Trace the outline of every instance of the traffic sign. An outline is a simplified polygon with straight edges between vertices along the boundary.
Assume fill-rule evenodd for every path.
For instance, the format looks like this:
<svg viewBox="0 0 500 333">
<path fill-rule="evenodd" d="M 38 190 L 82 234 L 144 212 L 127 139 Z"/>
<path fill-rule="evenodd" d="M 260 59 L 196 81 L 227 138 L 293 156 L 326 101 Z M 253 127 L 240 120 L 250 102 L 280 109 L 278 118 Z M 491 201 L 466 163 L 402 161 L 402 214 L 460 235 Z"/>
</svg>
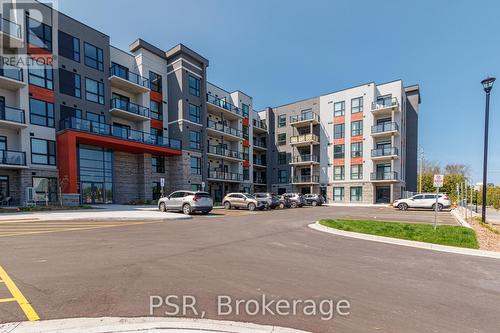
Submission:
<svg viewBox="0 0 500 333">
<path fill-rule="evenodd" d="M 160 186 L 163 187 L 165 186 L 165 178 L 160 178 Z"/>
<path fill-rule="evenodd" d="M 433 186 L 437 188 L 442 187 L 443 187 L 444 179 L 444 175 L 436 174 L 434 177 Z"/>
</svg>

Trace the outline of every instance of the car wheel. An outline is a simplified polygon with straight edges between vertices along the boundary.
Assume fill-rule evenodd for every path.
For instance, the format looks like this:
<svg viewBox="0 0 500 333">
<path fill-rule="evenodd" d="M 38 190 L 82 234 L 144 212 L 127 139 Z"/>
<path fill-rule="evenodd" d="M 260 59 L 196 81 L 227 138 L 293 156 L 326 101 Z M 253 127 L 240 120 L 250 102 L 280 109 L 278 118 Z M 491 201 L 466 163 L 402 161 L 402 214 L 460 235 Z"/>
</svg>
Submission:
<svg viewBox="0 0 500 333">
<path fill-rule="evenodd" d="M 254 211 L 256 208 L 255 204 L 251 203 L 248 204 L 248 208 L 250 211 Z"/>
<path fill-rule="evenodd" d="M 292 202 L 291 204 L 291 208 L 296 208 L 297 207 L 297 203 L 296 202 Z"/>
<path fill-rule="evenodd" d="M 437 209 L 438 211 L 442 211 L 443 207 L 443 205 L 439 203 L 438 204 Z M 432 207 L 433 210 L 435 210 L 435 204 L 433 204 Z"/>
<path fill-rule="evenodd" d="M 165 203 L 162 202 L 161 204 L 160 202 L 159 209 L 161 212 L 166 212 L 166 207 Z"/>
<path fill-rule="evenodd" d="M 231 209 L 231 205 L 230 202 L 226 201 L 224 204 L 224 208 L 227 209 Z"/>
<path fill-rule="evenodd" d="M 188 204 L 184 204 L 182 208 L 182 212 L 186 215 L 191 215 L 191 206 Z"/>
<path fill-rule="evenodd" d="M 279 206 L 280 209 L 284 209 L 285 208 L 285 204 L 284 203 L 280 203 Z"/>
<path fill-rule="evenodd" d="M 403 211 L 406 211 L 408 209 L 408 205 L 406 203 L 402 203 L 397 206 L 398 208 L 399 209 Z"/>
<path fill-rule="evenodd" d="M 317 201 L 312 201 L 311 205 L 312 203 L 312 206 L 317 206 L 318 205 Z"/>
</svg>

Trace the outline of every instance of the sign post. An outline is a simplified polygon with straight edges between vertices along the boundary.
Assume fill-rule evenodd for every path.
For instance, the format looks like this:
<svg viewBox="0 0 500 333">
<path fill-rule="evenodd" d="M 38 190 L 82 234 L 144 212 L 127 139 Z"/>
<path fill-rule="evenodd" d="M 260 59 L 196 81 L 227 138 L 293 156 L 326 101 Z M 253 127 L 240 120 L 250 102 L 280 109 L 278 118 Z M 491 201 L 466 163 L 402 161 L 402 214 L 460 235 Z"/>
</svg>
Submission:
<svg viewBox="0 0 500 333">
<path fill-rule="evenodd" d="M 161 194 L 162 199 L 164 196 L 164 190 L 165 182 L 165 178 L 160 178 Z"/>
<path fill-rule="evenodd" d="M 434 174 L 434 179 L 433 183 L 434 187 L 436 187 L 435 207 L 434 226 L 434 230 L 436 230 L 437 226 L 437 220 L 438 204 L 439 188 L 443 186 L 444 180 L 444 175 L 442 175 L 436 174 L 435 176 Z"/>
</svg>

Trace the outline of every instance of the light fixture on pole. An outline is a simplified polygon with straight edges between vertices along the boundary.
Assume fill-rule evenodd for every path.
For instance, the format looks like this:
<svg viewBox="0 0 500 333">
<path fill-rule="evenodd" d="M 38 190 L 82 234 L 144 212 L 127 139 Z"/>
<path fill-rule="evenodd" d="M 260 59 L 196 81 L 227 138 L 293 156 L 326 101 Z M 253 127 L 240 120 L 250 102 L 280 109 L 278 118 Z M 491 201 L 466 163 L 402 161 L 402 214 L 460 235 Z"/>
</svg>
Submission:
<svg viewBox="0 0 500 333">
<path fill-rule="evenodd" d="M 496 79 L 493 77 L 489 77 L 481 81 L 481 83 L 486 94 L 485 124 L 484 142 L 483 171 L 482 197 L 482 222 L 485 223 L 486 221 L 486 207 L 487 199 L 486 201 L 487 187 L 487 168 L 488 146 L 488 140 L 489 118 L 490 92 Z"/>
</svg>

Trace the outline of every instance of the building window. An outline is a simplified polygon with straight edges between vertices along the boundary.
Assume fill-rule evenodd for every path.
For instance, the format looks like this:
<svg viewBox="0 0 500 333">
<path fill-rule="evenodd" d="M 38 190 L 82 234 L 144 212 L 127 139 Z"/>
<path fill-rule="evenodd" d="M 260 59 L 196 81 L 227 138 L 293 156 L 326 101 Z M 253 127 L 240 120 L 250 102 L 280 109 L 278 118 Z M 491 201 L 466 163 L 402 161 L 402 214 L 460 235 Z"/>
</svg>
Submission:
<svg viewBox="0 0 500 333">
<path fill-rule="evenodd" d="M 92 68 L 102 71 L 104 71 L 103 51 L 102 49 L 95 46 L 86 42 L 84 42 L 84 64 Z"/>
<path fill-rule="evenodd" d="M 159 120 L 163 120 L 162 104 L 158 102 L 151 100 L 150 103 L 150 114 L 151 118 Z"/>
<path fill-rule="evenodd" d="M 151 71 L 149 71 L 149 77 L 150 87 L 151 91 L 156 91 L 154 92 L 162 93 L 162 76 L 158 74 Z"/>
<path fill-rule="evenodd" d="M 335 124 L 334 127 L 334 138 L 336 139 L 340 139 L 345 137 L 345 124 L 343 123 L 341 124 Z"/>
<path fill-rule="evenodd" d="M 201 184 L 191 184 L 191 191 L 201 191 L 202 189 L 202 188 Z"/>
<path fill-rule="evenodd" d="M 344 144 L 339 144 L 341 145 L 334 145 L 334 159 L 343 159 L 345 156 L 345 148 Z"/>
<path fill-rule="evenodd" d="M 351 165 L 351 179 L 354 180 L 359 180 L 363 178 L 363 165 L 361 164 L 357 164 L 355 165 Z"/>
<path fill-rule="evenodd" d="M 335 166 L 334 169 L 334 180 L 344 180 L 345 176 L 344 170 L 344 166 Z"/>
<path fill-rule="evenodd" d="M 34 199 L 37 202 L 43 202 L 56 203 L 58 200 L 58 189 L 57 178 L 33 177 L 32 179 L 32 183 L 35 194 Z"/>
<path fill-rule="evenodd" d="M 28 33 L 28 44 L 51 51 L 52 51 L 52 27 L 28 17 L 27 19 Z"/>
<path fill-rule="evenodd" d="M 86 90 L 86 99 L 93 102 L 100 104 L 104 104 L 104 84 L 101 82 L 96 81 L 88 78 L 85 78 Z"/>
<path fill-rule="evenodd" d="M 350 201 L 361 201 L 362 199 L 362 187 L 358 186 L 354 187 L 351 187 L 350 190 Z"/>
<path fill-rule="evenodd" d="M 81 98 L 81 77 L 80 75 L 63 69 L 59 69 L 60 91 L 63 94 L 65 94 L 79 98 Z"/>
<path fill-rule="evenodd" d="M 42 64 L 34 60 L 29 63 L 28 73 L 29 83 L 43 88 L 53 90 L 53 70 L 51 66 Z"/>
<path fill-rule="evenodd" d="M 281 183 L 288 183 L 288 171 L 286 170 L 279 170 L 278 173 L 278 182 Z"/>
<path fill-rule="evenodd" d="M 351 143 L 351 157 L 355 158 L 358 157 L 362 157 L 363 153 L 363 146 L 362 142 L 357 142 L 355 143 Z"/>
<path fill-rule="evenodd" d="M 165 173 L 165 160 L 164 156 L 152 156 L 152 160 L 151 158 L 152 164 L 152 172 L 157 173 Z"/>
<path fill-rule="evenodd" d="M 287 164 L 287 153 L 285 152 L 279 152 L 278 155 L 278 164 L 282 165 Z"/>
<path fill-rule="evenodd" d="M 344 116 L 345 114 L 345 102 L 343 101 L 339 102 L 334 103 L 334 117 L 340 116 Z"/>
<path fill-rule="evenodd" d="M 190 148 L 196 149 L 200 149 L 201 137 L 200 132 L 196 131 L 190 131 Z"/>
<path fill-rule="evenodd" d="M 280 145 L 285 145 L 286 143 L 286 133 L 281 133 L 277 135 L 277 144 Z"/>
<path fill-rule="evenodd" d="M 333 200 L 336 201 L 344 201 L 344 188 L 342 187 L 334 187 L 333 190 Z"/>
<path fill-rule="evenodd" d="M 245 104 L 242 104 L 242 113 L 243 117 L 248 117 L 249 115 L 249 106 Z"/>
<path fill-rule="evenodd" d="M 59 31 L 58 33 L 59 55 L 77 62 L 80 62 L 80 40 L 77 38 L 63 32 Z"/>
<path fill-rule="evenodd" d="M 278 116 L 278 126 L 279 128 L 287 126 L 286 125 L 286 114 L 283 114 Z"/>
<path fill-rule="evenodd" d="M 351 113 L 354 113 L 363 112 L 363 97 L 357 97 L 359 98 L 355 98 L 351 99 Z"/>
<path fill-rule="evenodd" d="M 189 75 L 189 80 L 188 78 L 189 84 L 189 92 L 191 95 L 199 97 L 201 92 L 200 93 L 200 88 L 201 84 L 200 79 L 197 78 L 191 75 Z"/>
<path fill-rule="evenodd" d="M 201 158 L 197 157 L 191 157 L 191 174 L 194 175 L 201 175 Z"/>
<path fill-rule="evenodd" d="M 49 127 L 54 127 L 54 105 L 51 103 L 36 99 L 30 98 L 30 123 L 36 125 L 44 126 Z"/>
<path fill-rule="evenodd" d="M 249 127 L 244 125 L 242 126 L 243 138 L 248 140 L 249 138 Z"/>
<path fill-rule="evenodd" d="M 56 165 L 56 154 L 55 141 L 46 140 L 42 139 L 31 138 L 31 164 Z"/>
<path fill-rule="evenodd" d="M 351 136 L 359 136 L 363 135 L 363 121 L 361 120 L 359 121 L 353 121 L 351 124 Z"/>
<path fill-rule="evenodd" d="M 189 117 L 190 121 L 197 123 L 201 123 L 201 110 L 199 106 L 193 104 L 189 104 Z"/>
</svg>

